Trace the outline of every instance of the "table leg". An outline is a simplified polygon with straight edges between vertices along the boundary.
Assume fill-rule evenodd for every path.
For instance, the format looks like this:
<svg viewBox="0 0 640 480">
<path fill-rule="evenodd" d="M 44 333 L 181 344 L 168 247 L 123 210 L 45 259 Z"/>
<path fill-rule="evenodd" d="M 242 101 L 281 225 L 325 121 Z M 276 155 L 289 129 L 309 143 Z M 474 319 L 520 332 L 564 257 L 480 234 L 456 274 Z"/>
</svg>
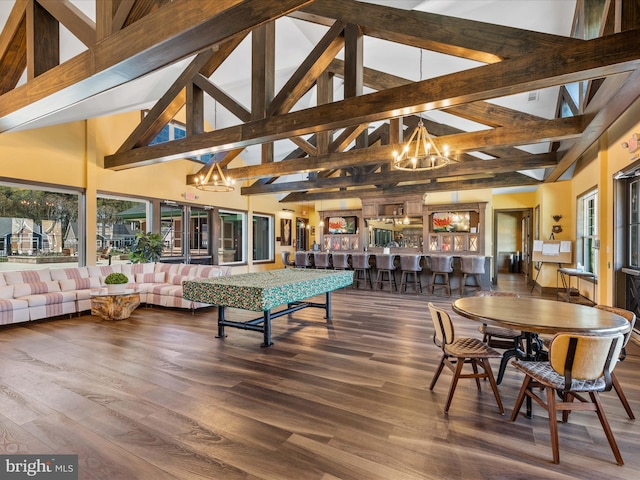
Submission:
<svg viewBox="0 0 640 480">
<path fill-rule="evenodd" d="M 260 345 L 263 347 L 269 347 L 273 345 L 270 339 L 271 333 L 271 310 L 265 310 L 263 316 L 263 343 Z"/>
<path fill-rule="evenodd" d="M 218 333 L 215 338 L 224 338 L 226 337 L 224 327 L 225 314 L 224 316 L 225 307 L 223 306 L 218 306 Z"/>
<path fill-rule="evenodd" d="M 331 291 L 327 291 L 329 292 L 326 292 L 326 300 L 325 307 L 326 313 L 325 317 L 327 320 L 331 320 Z"/>
</svg>

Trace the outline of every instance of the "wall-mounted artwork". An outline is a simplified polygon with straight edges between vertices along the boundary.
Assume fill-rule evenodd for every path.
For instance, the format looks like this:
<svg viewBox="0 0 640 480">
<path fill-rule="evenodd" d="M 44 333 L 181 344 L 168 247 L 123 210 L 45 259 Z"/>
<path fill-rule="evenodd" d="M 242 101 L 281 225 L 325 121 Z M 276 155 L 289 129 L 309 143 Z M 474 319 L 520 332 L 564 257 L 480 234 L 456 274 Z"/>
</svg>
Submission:
<svg viewBox="0 0 640 480">
<path fill-rule="evenodd" d="M 291 243 L 292 237 L 292 219 L 282 218 L 281 221 L 281 246 L 291 246 L 292 242 Z"/>
<path fill-rule="evenodd" d="M 330 217 L 328 221 L 329 226 L 328 229 L 329 234 L 355 234 L 357 229 L 357 216 L 349 216 L 347 217 Z"/>
</svg>

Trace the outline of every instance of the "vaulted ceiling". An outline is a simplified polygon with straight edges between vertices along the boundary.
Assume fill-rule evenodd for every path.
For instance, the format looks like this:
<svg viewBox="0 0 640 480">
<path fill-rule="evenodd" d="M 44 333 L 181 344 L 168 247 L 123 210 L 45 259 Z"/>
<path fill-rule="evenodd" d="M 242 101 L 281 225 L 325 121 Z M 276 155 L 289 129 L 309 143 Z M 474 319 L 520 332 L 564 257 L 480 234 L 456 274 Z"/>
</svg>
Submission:
<svg viewBox="0 0 640 480">
<path fill-rule="evenodd" d="M 279 0 L 104 0 L 96 2 L 61 0 L 19 0 L 0 2 L 0 133 L 142 108 L 150 110 L 117 151 L 105 157 L 104 168 L 119 170 L 211 153 L 235 180 L 248 180 L 242 194 L 280 194 L 287 201 L 424 193 L 442 190 L 531 186 L 566 178 L 590 146 L 640 95 L 640 8 L 634 0 L 429 1 Z M 392 153 L 421 119 L 439 146 L 448 145 L 454 162 L 438 170 L 419 172 L 392 170 Z M 185 111 L 187 137 L 149 146 L 161 129 L 180 112 Z M 194 173 L 184 180 L 192 185 L 198 172 L 209 167 L 194 159 Z"/>
</svg>

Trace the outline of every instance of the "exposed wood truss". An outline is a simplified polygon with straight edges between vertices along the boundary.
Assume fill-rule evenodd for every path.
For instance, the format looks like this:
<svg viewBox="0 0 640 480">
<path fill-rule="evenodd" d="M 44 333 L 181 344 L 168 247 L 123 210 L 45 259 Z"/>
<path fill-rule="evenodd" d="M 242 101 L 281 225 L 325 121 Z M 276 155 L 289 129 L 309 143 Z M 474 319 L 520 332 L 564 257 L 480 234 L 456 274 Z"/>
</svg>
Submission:
<svg viewBox="0 0 640 480">
<path fill-rule="evenodd" d="M 600 37 L 586 41 L 450 17 L 347 0 L 244 0 L 105 0 L 98 3 L 95 23 L 88 19 L 67 0 L 17 0 L 0 38 L 0 131 L 10 130 L 190 56 L 189 64 L 116 152 L 105 157 L 105 168 L 120 170 L 209 153 L 227 152 L 215 157 L 235 180 L 255 180 L 241 190 L 244 195 L 290 193 L 286 201 L 373 195 L 384 193 L 403 194 L 442 190 L 537 184 L 541 181 L 519 172 L 543 169 L 545 181 L 558 181 L 625 109 L 640 96 L 640 30 L 627 0 L 606 3 Z M 477 67 L 417 82 L 363 66 L 363 37 L 369 37 L 481 62 Z M 486 126 L 480 131 L 467 132 L 425 118 L 425 124 L 439 145 L 449 144 L 456 162 L 436 172 L 408 173 L 390 170 L 391 152 L 400 146 L 403 130 L 408 133 L 416 126 L 418 114 L 435 109 Z M 326 26 L 326 32 L 278 92 L 273 90 L 274 21 L 285 14 L 297 22 L 311 22 Z M 210 78 L 249 33 L 254 36 L 251 75 L 254 80 L 251 105 L 245 106 Z M 572 117 L 547 119 L 491 103 L 495 98 L 558 86 Z M 237 125 L 206 131 L 203 97 L 209 96 L 239 119 Z M 60 65 L 55 33 L 61 23 L 88 48 L 84 52 Z M 186 108 L 187 138 L 150 146 L 151 140 L 182 108 Z M 231 168 L 233 160 L 250 145 L 263 145 L 261 164 Z M 589 82 L 584 101 L 575 102 L 563 86 L 573 82 Z M 291 152 L 282 158 L 273 158 L 273 141 L 291 140 Z M 529 154 L 517 147 L 549 141 L 548 153 Z M 296 104 L 316 86 L 316 106 L 296 110 Z M 344 79 L 344 97 L 336 102 L 331 95 L 333 78 Z M 17 85 L 25 69 L 29 78 L 25 85 Z M 304 180 L 286 178 L 299 173 L 307 174 Z M 185 180 L 192 185 L 198 171 Z M 344 50 L 344 61 L 335 57 Z M 373 132 L 367 126 L 378 123 Z"/>
</svg>

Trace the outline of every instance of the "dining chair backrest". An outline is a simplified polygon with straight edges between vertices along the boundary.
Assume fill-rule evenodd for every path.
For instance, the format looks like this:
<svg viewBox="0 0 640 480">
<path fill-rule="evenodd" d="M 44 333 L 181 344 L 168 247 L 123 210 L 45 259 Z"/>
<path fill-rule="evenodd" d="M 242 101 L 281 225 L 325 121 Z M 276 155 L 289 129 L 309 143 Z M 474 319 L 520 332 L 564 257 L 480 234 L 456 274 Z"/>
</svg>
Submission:
<svg viewBox="0 0 640 480">
<path fill-rule="evenodd" d="M 366 269 L 370 268 L 369 261 L 369 254 L 363 253 L 353 253 L 352 256 L 352 265 L 354 269 Z"/>
<path fill-rule="evenodd" d="M 623 348 L 626 347 L 628 342 L 631 337 L 632 330 L 634 327 L 636 320 L 636 316 L 634 312 L 621 308 L 617 307 L 613 307 L 604 305 L 596 305 L 595 308 L 617 314 L 621 316 L 627 320 L 630 324 L 628 332 L 624 336 Z"/>
<path fill-rule="evenodd" d="M 396 255 L 388 254 L 376 254 L 375 258 L 376 264 L 377 269 L 386 270 L 395 270 L 394 259 Z"/>
<path fill-rule="evenodd" d="M 586 335 L 559 333 L 552 338 L 549 349 L 549 361 L 552 368 L 559 374 L 565 376 L 565 384 L 564 391 L 570 391 L 572 387 L 572 380 L 589 381 L 596 380 L 604 376 L 606 390 L 611 389 L 611 373 L 616 364 L 622 347 L 623 339 L 622 334 L 608 336 L 596 335 Z"/>
<path fill-rule="evenodd" d="M 282 251 L 281 254 L 282 261 L 285 267 L 293 265 L 293 263 L 290 258 L 290 252 L 288 251 Z"/>
<path fill-rule="evenodd" d="M 461 272 L 469 274 L 485 274 L 485 256 L 466 255 L 460 257 L 461 267 Z"/>
<path fill-rule="evenodd" d="M 420 265 L 421 255 L 400 255 L 400 266 L 401 270 L 406 271 L 421 271 L 422 269 Z"/>
<path fill-rule="evenodd" d="M 451 273 L 453 270 L 452 264 L 453 258 L 452 256 L 438 255 L 434 255 L 430 257 L 430 267 L 432 271 L 436 272 Z"/>
<path fill-rule="evenodd" d="M 334 269 L 348 269 L 349 267 L 348 258 L 348 254 L 344 253 L 339 253 L 336 252 L 332 253 L 332 261 Z"/>
<path fill-rule="evenodd" d="M 434 327 L 434 342 L 444 350 L 445 345 L 453 343 L 455 339 L 455 334 L 453 324 L 449 315 L 448 312 L 440 308 L 434 306 L 433 302 L 429 302 L 428 305 Z"/>
</svg>

